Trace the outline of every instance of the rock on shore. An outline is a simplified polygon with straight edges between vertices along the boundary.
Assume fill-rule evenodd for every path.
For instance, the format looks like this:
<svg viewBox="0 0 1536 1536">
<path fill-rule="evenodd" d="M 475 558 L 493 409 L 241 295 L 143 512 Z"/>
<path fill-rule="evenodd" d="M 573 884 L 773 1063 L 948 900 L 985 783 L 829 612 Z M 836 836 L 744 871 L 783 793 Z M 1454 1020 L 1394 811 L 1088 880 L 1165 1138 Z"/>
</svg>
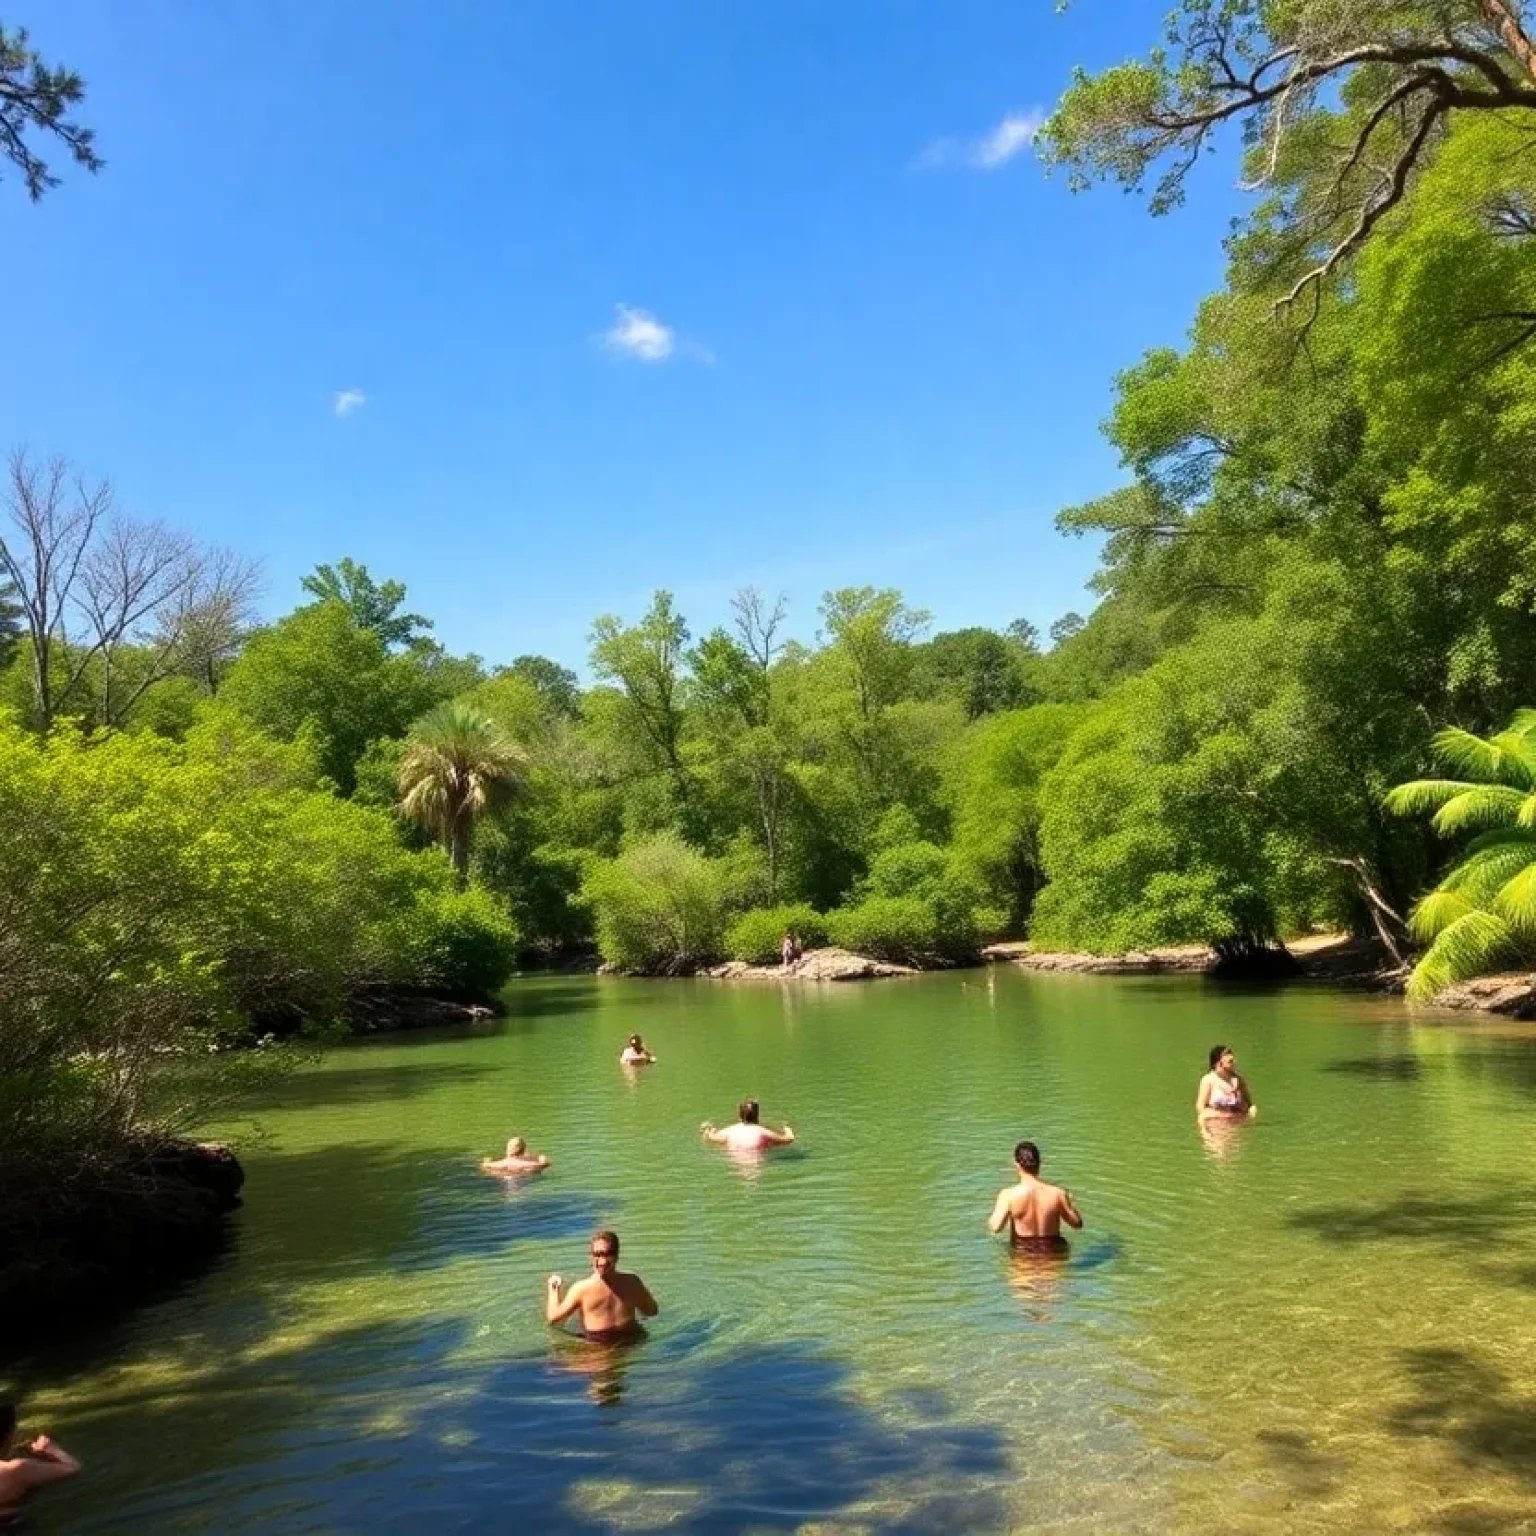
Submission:
<svg viewBox="0 0 1536 1536">
<path fill-rule="evenodd" d="M 1536 977 L 1528 974 L 1501 974 L 1478 978 L 1453 986 L 1435 999 L 1436 1005 L 1453 1009 L 1483 1011 L 1523 1020 L 1536 1019 Z"/>
<path fill-rule="evenodd" d="M 914 975 L 919 973 L 913 967 L 881 961 L 838 948 L 828 947 L 809 951 L 790 966 L 772 965 L 754 965 L 738 960 L 707 969 L 699 974 L 714 979 L 735 981 L 739 980 L 840 982 Z"/>
</svg>

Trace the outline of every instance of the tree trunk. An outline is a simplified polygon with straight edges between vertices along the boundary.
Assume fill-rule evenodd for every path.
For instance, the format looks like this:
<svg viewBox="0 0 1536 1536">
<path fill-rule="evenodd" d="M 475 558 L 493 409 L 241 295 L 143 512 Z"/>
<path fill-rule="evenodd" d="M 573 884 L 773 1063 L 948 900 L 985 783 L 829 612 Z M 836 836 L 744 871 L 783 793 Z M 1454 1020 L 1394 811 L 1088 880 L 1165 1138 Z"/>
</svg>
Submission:
<svg viewBox="0 0 1536 1536">
<path fill-rule="evenodd" d="M 1531 80 L 1536 84 L 1536 46 L 1522 27 L 1519 15 L 1506 0 L 1480 0 L 1481 9 L 1510 52 Z"/>
<path fill-rule="evenodd" d="M 460 814 L 452 822 L 449 847 L 450 858 L 453 870 L 455 889 L 463 892 L 468 885 L 471 826 L 468 815 Z"/>
</svg>

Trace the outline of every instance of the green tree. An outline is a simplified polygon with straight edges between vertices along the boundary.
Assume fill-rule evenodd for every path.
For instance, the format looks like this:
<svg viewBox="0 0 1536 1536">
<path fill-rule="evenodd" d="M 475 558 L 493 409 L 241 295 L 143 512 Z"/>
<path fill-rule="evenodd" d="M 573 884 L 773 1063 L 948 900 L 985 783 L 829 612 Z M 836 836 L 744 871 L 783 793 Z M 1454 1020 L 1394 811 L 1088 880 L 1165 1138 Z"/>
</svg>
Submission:
<svg viewBox="0 0 1536 1536">
<path fill-rule="evenodd" d="M 315 740 L 322 769 L 345 795 L 356 785 L 356 765 L 371 741 L 400 735 L 432 702 L 432 689 L 408 656 L 390 654 L 378 632 L 357 625 L 343 605 L 325 602 L 303 607 L 253 637 L 229 671 L 219 697 L 278 739 L 293 740 L 306 732 Z"/>
<path fill-rule="evenodd" d="M 31 46 L 28 31 L 20 28 L 8 31 L 0 25 L 0 153 L 20 173 L 30 197 L 35 201 L 60 182 L 31 143 L 36 134 L 50 135 L 65 147 L 75 162 L 94 174 L 103 164 L 94 149 L 94 131 L 82 126 L 68 114 L 84 99 L 85 84 L 76 71 L 47 64 Z"/>
<path fill-rule="evenodd" d="M 392 648 L 409 646 L 420 638 L 419 632 L 433 629 L 432 621 L 419 614 L 399 611 L 406 598 L 407 587 L 397 580 L 375 581 L 366 566 L 344 557 L 335 566 L 325 563 L 317 565 L 314 572 L 302 578 L 301 587 L 319 601 L 340 604 L 358 627 L 375 633 L 386 646 Z"/>
<path fill-rule="evenodd" d="M 721 956 L 728 905 L 724 869 L 672 833 L 662 833 L 622 852 L 616 859 L 593 862 L 583 885 L 583 896 L 593 910 L 600 952 L 606 961 L 623 969 L 650 974 L 682 974 Z"/>
<path fill-rule="evenodd" d="M 1527 113 L 1536 107 L 1536 57 L 1521 0 L 1432 0 L 1386 5 L 1345 5 L 1333 0 L 1185 0 L 1169 20 L 1167 42 L 1143 61 L 1116 65 L 1094 76 L 1080 70 L 1039 138 L 1039 151 L 1047 163 L 1067 166 L 1074 188 L 1107 177 L 1137 189 L 1160 167 L 1150 207 L 1159 214 L 1180 203 L 1188 175 L 1225 123 L 1242 125 L 1251 180 L 1274 194 L 1260 213 L 1284 304 L 1322 287 L 1375 233 L 1406 198 L 1452 122 L 1470 114 Z"/>
<path fill-rule="evenodd" d="M 524 679 L 534 687 L 556 713 L 572 718 L 578 713 L 580 700 L 579 682 L 575 673 L 544 656 L 529 654 L 516 657 L 505 671 Z"/>
<path fill-rule="evenodd" d="M 487 717 L 461 702 L 444 703 L 414 723 L 400 759 L 398 782 L 401 814 L 435 834 L 448 852 L 458 889 L 467 886 L 472 839 L 479 817 L 505 803 L 520 786 L 528 756 L 502 733 Z"/>
<path fill-rule="evenodd" d="M 617 684 L 624 702 L 614 719 L 649 771 L 664 773 L 669 781 L 678 817 L 686 828 L 693 814 L 693 785 L 683 752 L 685 675 L 684 669 L 689 630 L 668 592 L 658 590 L 646 615 L 635 625 L 626 627 L 615 615 L 602 615 L 594 622 L 591 634 L 591 665 L 598 678 Z"/>
<path fill-rule="evenodd" d="M 974 724 L 955 746 L 950 772 L 955 854 L 985 885 L 988 900 L 1006 913 L 1006 926 L 1014 933 L 1024 932 L 1045 875 L 1039 844 L 1042 782 L 1087 711 L 1082 705 L 1050 704 L 991 716 Z"/>
<path fill-rule="evenodd" d="M 1432 811 L 1435 832 L 1448 838 L 1473 834 L 1459 863 L 1414 907 L 1409 924 L 1414 937 L 1428 947 L 1410 973 L 1409 995 L 1427 1000 L 1457 982 L 1515 964 L 1528 965 L 1536 953 L 1536 709 L 1521 709 L 1504 730 L 1487 739 L 1459 728 L 1448 728 L 1435 735 L 1432 752 L 1442 766 L 1461 777 L 1414 780 L 1396 787 L 1386 799 L 1394 814 L 1419 816 Z"/>
<path fill-rule="evenodd" d="M 1034 650 L 1032 634 L 1027 648 L 986 628 L 976 627 L 938 634 L 914 650 L 914 683 L 921 696 L 954 699 L 961 704 L 969 721 L 1004 710 L 1016 709 L 1031 701 L 1031 686 L 1024 669 L 1025 658 Z"/>
</svg>

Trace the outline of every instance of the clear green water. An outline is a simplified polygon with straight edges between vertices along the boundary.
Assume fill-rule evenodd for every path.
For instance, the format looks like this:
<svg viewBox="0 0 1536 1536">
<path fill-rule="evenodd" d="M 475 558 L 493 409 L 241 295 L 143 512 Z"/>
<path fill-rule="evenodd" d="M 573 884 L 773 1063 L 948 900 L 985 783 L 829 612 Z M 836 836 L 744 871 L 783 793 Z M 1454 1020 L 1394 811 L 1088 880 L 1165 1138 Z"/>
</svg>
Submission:
<svg viewBox="0 0 1536 1536">
<path fill-rule="evenodd" d="M 26 1408 L 88 1462 L 88 1475 L 34 1503 L 35 1531 L 1166 1531 L 1505 1530 L 1536 1527 L 1536 1037 L 1518 1026 L 1411 1017 L 1400 1004 L 1308 990 L 1233 994 L 1195 980 L 1032 976 L 1010 970 L 821 989 L 551 979 L 516 984 L 511 1019 L 454 1037 L 400 1038 L 338 1050 L 255 1107 L 268 1143 L 247 1151 L 247 1199 L 228 1258 L 170 1299 L 26 1367 Z M 550 1333 L 539 1311 L 546 1272 L 582 1273 L 588 1232 L 611 1223 L 663 1306 L 647 1341 L 616 1356 Z M 982 1227 L 1014 1141 L 1029 1134 L 1089 1221 L 1065 1267 L 1022 1266 Z M 1190 1111 L 1208 1045 L 1231 1042 L 1263 1108 L 1259 1122 L 1207 1146 Z M 799 1131 L 800 1146 L 750 1170 L 698 1141 L 696 1126 L 750 1092 Z M 551 1173 L 509 1191 L 473 1167 L 516 1129 L 556 1159 Z M 636 1078 L 615 1063 L 628 1032 L 642 1030 L 661 1062 Z"/>
</svg>

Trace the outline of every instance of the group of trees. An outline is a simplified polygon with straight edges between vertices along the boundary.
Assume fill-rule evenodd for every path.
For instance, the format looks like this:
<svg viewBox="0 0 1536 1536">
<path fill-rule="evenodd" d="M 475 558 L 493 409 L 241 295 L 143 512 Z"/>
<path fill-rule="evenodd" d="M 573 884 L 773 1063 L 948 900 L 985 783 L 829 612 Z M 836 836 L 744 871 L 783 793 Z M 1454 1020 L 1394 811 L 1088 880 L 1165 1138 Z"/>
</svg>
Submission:
<svg viewBox="0 0 1536 1536">
<path fill-rule="evenodd" d="M 259 765 L 280 759 L 293 803 L 375 842 L 381 892 L 396 858 L 423 882 L 409 909 L 435 911 L 410 954 L 473 955 L 484 985 L 512 947 L 552 952 L 596 941 L 611 960 L 652 971 L 772 954 L 784 927 L 902 959 L 957 956 L 989 934 L 1028 932 L 1043 945 L 1116 949 L 1186 939 L 1249 947 L 1321 923 L 1373 934 L 1400 959 L 1430 944 L 1418 985 L 1434 986 L 1529 943 L 1523 873 L 1526 715 L 1476 758 L 1498 795 L 1419 783 L 1436 749 L 1457 761 L 1536 696 L 1536 509 L 1529 483 L 1536 360 L 1536 65 L 1522 6 L 1506 0 L 1434 0 L 1373 9 L 1317 0 L 1185 0 L 1160 51 L 1072 85 L 1040 143 L 1079 182 L 1157 177 L 1154 210 L 1172 208 L 1198 155 L 1240 124 L 1258 205 L 1232 236 L 1226 285 L 1201 306 L 1185 348 L 1153 351 L 1120 376 L 1108 428 L 1128 484 L 1059 518 L 1063 531 L 1103 539 L 1094 612 L 1057 621 L 1043 650 L 1030 624 L 940 632 L 898 592 L 852 587 L 824 595 L 811 643 L 782 600 L 742 590 L 727 624 L 697 637 L 665 591 L 641 614 L 593 622 L 587 685 L 548 657 L 496 665 L 446 652 L 395 582 L 348 561 L 317 567 L 288 616 L 257 625 L 249 567 L 160 527 L 119 518 L 108 487 L 76 480 L 63 463 L 11 462 L 0 551 L 0 693 L 10 754 L 68 753 L 71 765 L 152 762 L 164 773 L 212 773 L 202 742 L 237 740 Z M 55 132 L 90 166 L 91 143 L 64 115 L 79 87 L 0 35 L 0 79 L 16 133 Z M 390 970 L 370 933 L 288 985 L 280 1009 L 303 1014 Z M 219 982 L 226 1014 L 261 1017 L 274 993 L 237 984 L 247 961 L 202 941 L 187 947 Z M 225 766 L 224 799 L 273 819 L 271 784 Z M 1448 882 L 1438 832 L 1484 836 Z"/>
</svg>

